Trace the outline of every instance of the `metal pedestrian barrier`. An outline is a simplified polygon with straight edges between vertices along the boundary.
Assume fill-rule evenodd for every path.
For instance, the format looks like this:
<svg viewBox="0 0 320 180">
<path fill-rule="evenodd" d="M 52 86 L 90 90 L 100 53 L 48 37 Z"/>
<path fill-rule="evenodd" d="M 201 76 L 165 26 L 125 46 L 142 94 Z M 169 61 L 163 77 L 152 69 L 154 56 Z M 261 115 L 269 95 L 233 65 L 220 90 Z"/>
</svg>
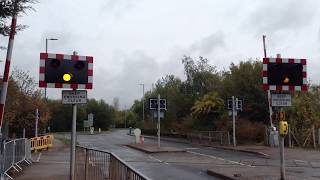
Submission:
<svg viewBox="0 0 320 180">
<path fill-rule="evenodd" d="M 106 151 L 97 149 L 80 146 L 76 146 L 76 169 L 75 176 L 77 180 L 148 180 L 150 179 L 140 173 L 121 159 L 111 152 Z"/>
<path fill-rule="evenodd" d="M 31 145 L 30 140 L 25 138 L 20 138 L 22 139 L 16 139 L 5 142 L 4 143 L 2 160 L 1 165 L 1 173 L 6 176 L 10 179 L 14 179 L 13 178 L 9 176 L 8 171 L 12 169 L 13 169 L 19 172 L 21 169 L 22 171 L 21 163 L 24 162 L 28 164 L 32 164 L 31 151 Z"/>
</svg>

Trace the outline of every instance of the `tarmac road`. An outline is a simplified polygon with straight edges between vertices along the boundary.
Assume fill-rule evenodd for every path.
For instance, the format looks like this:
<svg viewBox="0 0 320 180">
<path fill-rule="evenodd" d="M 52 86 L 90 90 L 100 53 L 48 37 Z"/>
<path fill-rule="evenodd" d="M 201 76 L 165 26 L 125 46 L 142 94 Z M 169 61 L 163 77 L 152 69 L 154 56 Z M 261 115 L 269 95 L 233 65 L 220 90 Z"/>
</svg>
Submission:
<svg viewBox="0 0 320 180">
<path fill-rule="evenodd" d="M 249 168 L 247 167 L 258 169 L 262 168 L 266 170 L 262 173 L 267 177 L 270 169 L 270 173 L 279 167 L 279 154 L 275 148 L 270 159 L 257 155 L 248 153 L 226 150 L 216 149 L 211 147 L 207 147 L 189 144 L 190 143 L 181 143 L 165 141 L 161 141 L 161 145 L 162 147 L 166 146 L 178 148 L 185 150 L 187 152 L 165 153 L 158 153 L 148 154 L 125 146 L 125 144 L 129 144 L 134 142 L 134 137 L 127 135 L 128 130 L 114 130 L 116 131 L 93 135 L 78 134 L 77 140 L 81 145 L 94 147 L 113 152 L 136 169 L 147 176 L 152 179 L 166 179 L 185 180 L 220 179 L 215 177 L 210 176 L 206 174 L 207 169 L 212 169 L 219 168 L 228 171 L 229 168 Z M 289 153 L 286 157 L 286 163 L 287 171 L 294 177 L 301 177 L 302 179 L 315 178 L 320 178 L 320 155 L 318 151 L 299 150 L 294 150 L 295 153 Z M 156 144 L 158 140 L 154 139 L 145 138 L 145 144 Z M 279 175 L 277 171 L 275 175 Z"/>
<path fill-rule="evenodd" d="M 162 179 L 189 180 L 215 179 L 219 179 L 206 174 L 206 170 L 213 165 L 225 166 L 240 165 L 247 166 L 243 163 L 238 163 L 243 159 L 252 159 L 265 160 L 265 159 L 251 154 L 238 152 L 219 150 L 207 147 L 196 146 L 188 144 L 161 141 L 161 145 L 184 149 L 187 152 L 165 153 L 159 153 L 149 154 L 124 146 L 125 144 L 134 143 L 134 137 L 126 135 L 127 130 L 118 130 L 109 133 L 94 135 L 78 135 L 77 140 L 81 145 L 99 148 L 100 149 L 111 151 L 127 162 L 139 171 L 152 179 Z M 151 139 L 145 139 L 145 143 L 151 143 L 156 144 L 157 142 Z"/>
</svg>

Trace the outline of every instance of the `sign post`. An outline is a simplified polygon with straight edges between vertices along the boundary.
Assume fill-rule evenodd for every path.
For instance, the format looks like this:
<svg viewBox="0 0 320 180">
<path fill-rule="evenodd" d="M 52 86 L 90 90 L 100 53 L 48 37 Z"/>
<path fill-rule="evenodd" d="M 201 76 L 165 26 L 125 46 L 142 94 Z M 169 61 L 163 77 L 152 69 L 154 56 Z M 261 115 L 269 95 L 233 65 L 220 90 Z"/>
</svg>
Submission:
<svg viewBox="0 0 320 180">
<path fill-rule="evenodd" d="M 160 125 L 160 94 L 158 94 L 158 101 L 157 105 L 158 117 L 158 148 L 160 148 L 160 128 L 161 130 Z"/>
<path fill-rule="evenodd" d="M 263 79 L 263 89 L 269 91 L 274 91 L 278 93 L 289 91 L 308 91 L 307 76 L 306 59 L 281 58 L 280 54 L 277 54 L 277 58 L 263 58 L 263 73 L 262 71 Z M 280 175 L 281 175 L 280 179 L 283 180 L 285 179 L 285 173 L 284 150 L 284 138 L 288 131 L 288 124 L 285 120 L 285 114 L 281 108 L 279 112 L 278 111 L 280 142 Z M 279 107 L 291 106 L 291 94 L 272 94 L 271 101 L 272 106 Z"/>
<path fill-rule="evenodd" d="M 86 90 L 76 90 L 79 89 L 92 89 L 93 85 L 93 56 L 80 56 L 74 51 L 73 55 L 57 54 L 44 53 L 40 53 L 39 83 L 39 87 L 48 88 L 62 88 L 73 89 L 69 90 L 62 91 L 62 104 L 71 104 L 73 109 L 72 126 L 71 140 L 70 163 L 70 180 L 75 180 L 75 160 L 76 138 L 76 124 L 77 104 L 87 104 L 87 94 Z"/>
<path fill-rule="evenodd" d="M 233 122 L 232 120 L 233 126 L 233 146 L 236 147 L 236 142 L 235 127 L 235 118 L 236 114 L 235 109 L 236 108 L 235 105 L 235 101 L 237 101 L 237 97 L 236 100 L 234 96 L 232 96 L 232 106 L 233 104 L 232 109 L 232 116 Z"/>
</svg>

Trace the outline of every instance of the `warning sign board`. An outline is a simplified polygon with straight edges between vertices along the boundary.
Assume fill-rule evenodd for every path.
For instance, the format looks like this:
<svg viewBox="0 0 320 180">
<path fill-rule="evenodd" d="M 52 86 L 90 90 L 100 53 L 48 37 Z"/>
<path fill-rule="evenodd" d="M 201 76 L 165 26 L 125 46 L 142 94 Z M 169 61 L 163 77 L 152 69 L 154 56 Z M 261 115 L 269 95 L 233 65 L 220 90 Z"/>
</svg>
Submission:
<svg viewBox="0 0 320 180">
<path fill-rule="evenodd" d="M 87 91 L 85 90 L 63 90 L 62 93 L 62 104 L 86 104 L 87 102 Z"/>
<path fill-rule="evenodd" d="M 272 106 L 281 107 L 291 106 L 292 102 L 291 104 L 291 95 L 289 94 L 272 94 L 272 96 L 271 100 Z"/>
</svg>

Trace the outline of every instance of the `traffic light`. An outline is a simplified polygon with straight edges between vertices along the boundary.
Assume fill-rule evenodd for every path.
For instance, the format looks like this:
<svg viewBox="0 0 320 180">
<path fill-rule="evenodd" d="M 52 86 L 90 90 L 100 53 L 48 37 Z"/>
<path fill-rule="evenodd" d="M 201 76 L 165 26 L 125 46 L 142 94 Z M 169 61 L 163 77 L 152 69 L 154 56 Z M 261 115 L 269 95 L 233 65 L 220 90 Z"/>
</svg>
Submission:
<svg viewBox="0 0 320 180">
<path fill-rule="evenodd" d="M 149 109 L 157 109 L 157 99 L 149 99 Z"/>
<path fill-rule="evenodd" d="M 154 110 L 158 109 L 158 99 L 156 98 L 150 98 L 149 101 L 149 108 L 150 110 Z M 166 99 L 160 99 L 160 109 L 162 110 L 166 110 L 167 108 L 167 106 Z"/>
<path fill-rule="evenodd" d="M 242 99 L 238 99 L 236 103 L 236 110 L 238 110 L 242 111 L 243 109 L 243 100 Z"/>
<path fill-rule="evenodd" d="M 303 66 L 302 64 L 292 63 L 269 63 L 268 66 L 268 84 L 270 85 L 283 86 L 287 85 L 290 86 L 302 86 L 303 84 Z"/>
<path fill-rule="evenodd" d="M 68 60 L 62 59 L 63 60 L 53 59 L 47 59 L 45 62 L 45 81 L 48 83 L 58 83 L 79 84 L 87 84 L 88 82 L 88 63 L 87 61 L 75 60 L 77 61 L 72 60 Z"/>
<path fill-rule="evenodd" d="M 160 109 L 165 109 L 166 110 L 167 109 L 166 104 L 166 99 L 160 99 Z"/>
<path fill-rule="evenodd" d="M 232 110 L 233 108 L 233 102 L 231 98 L 227 99 L 227 108 L 228 110 Z"/>
</svg>

